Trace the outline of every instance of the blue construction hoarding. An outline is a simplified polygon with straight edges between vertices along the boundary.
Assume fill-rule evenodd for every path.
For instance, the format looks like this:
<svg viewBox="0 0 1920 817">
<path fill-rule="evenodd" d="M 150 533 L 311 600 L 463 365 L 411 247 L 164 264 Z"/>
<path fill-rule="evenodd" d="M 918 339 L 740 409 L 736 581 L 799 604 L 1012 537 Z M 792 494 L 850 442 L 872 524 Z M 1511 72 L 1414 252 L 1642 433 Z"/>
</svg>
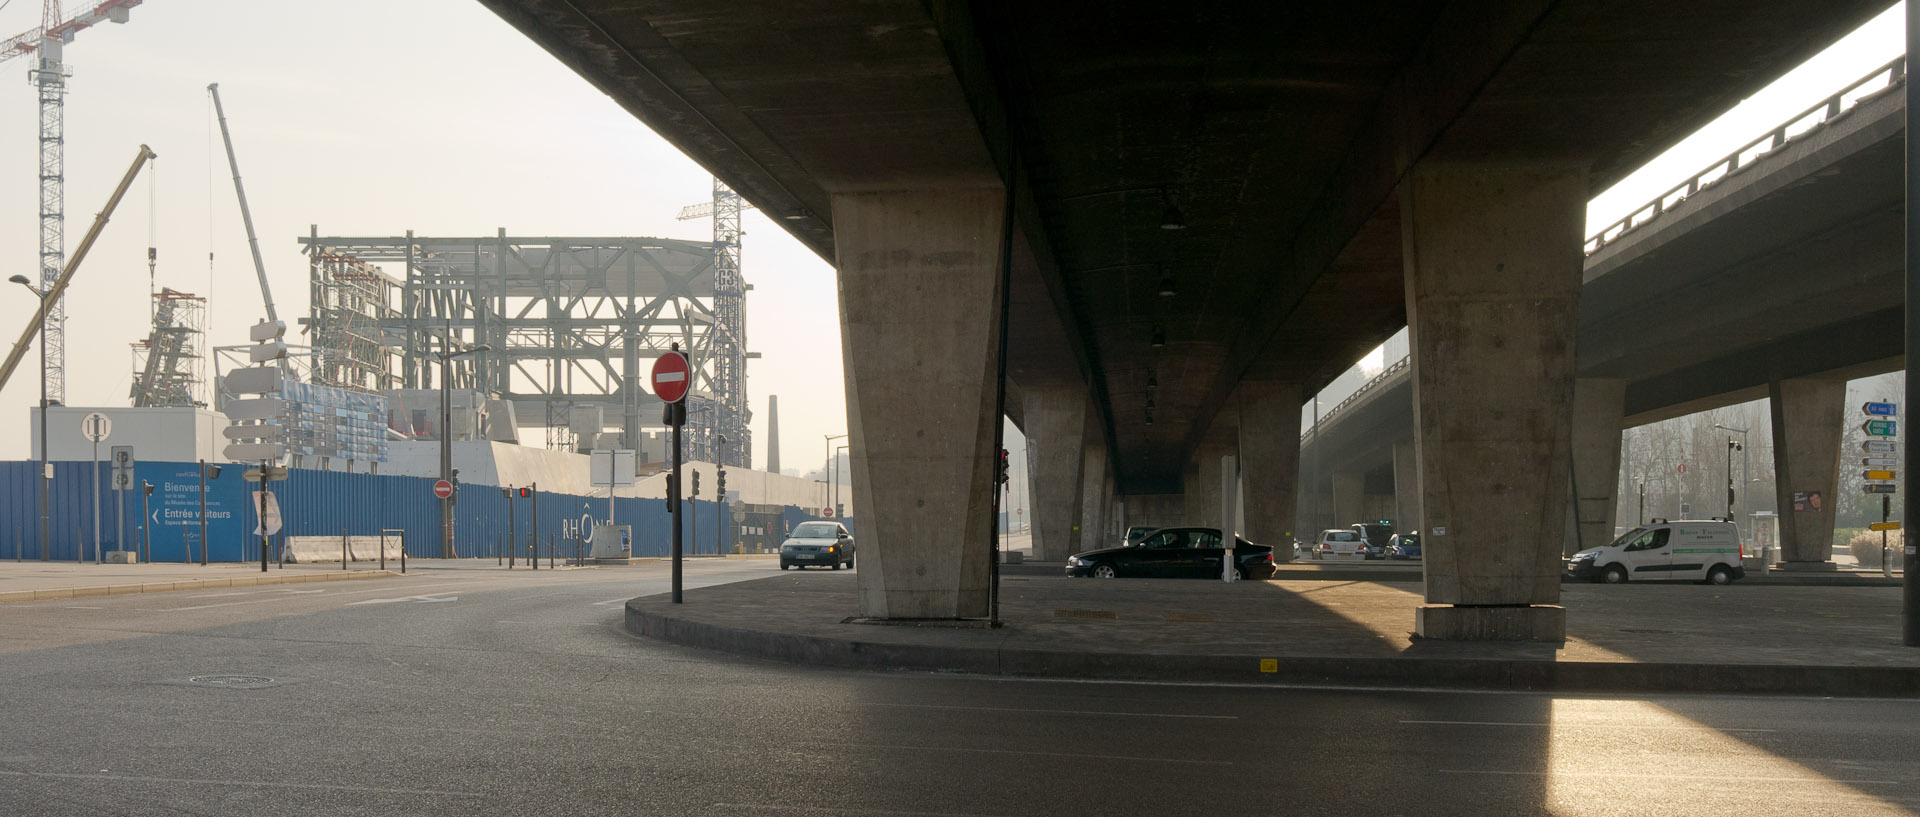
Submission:
<svg viewBox="0 0 1920 817">
<path fill-rule="evenodd" d="M 283 522 L 282 535 L 377 535 L 384 530 L 401 530 L 410 556 L 440 557 L 439 501 L 432 496 L 433 478 L 290 469 L 288 479 L 271 484 Z M 141 491 L 109 491 L 108 469 L 103 463 L 98 475 L 102 550 L 134 549 L 149 532 L 152 562 L 198 561 L 201 557 L 200 518 L 202 491 L 198 463 L 139 463 L 135 481 L 155 486 L 143 511 Z M 525 555 L 535 542 L 543 559 L 554 547 L 562 558 L 575 554 L 578 545 L 561 537 L 568 520 L 586 529 L 609 518 L 608 498 L 545 492 L 534 498 L 506 497 L 498 486 L 465 485 L 461 488 L 454 516 L 457 556 L 493 558 L 509 545 L 509 502 L 519 555 Z M 245 466 L 229 463 L 205 483 L 206 557 L 209 561 L 248 561 L 258 558 L 256 483 L 244 482 Z M 94 482 L 91 462 L 59 462 L 50 494 L 50 559 L 66 561 L 93 557 Z M 0 559 L 40 558 L 37 462 L 0 462 Z M 621 498 L 613 500 L 613 522 L 633 526 L 633 556 L 666 556 L 670 547 L 670 516 L 662 499 Z M 713 554 L 720 551 L 719 505 L 713 501 L 688 501 L 688 554 Z M 810 517 L 790 507 L 786 516 L 796 523 Z M 124 500 L 124 524 L 115 514 Z"/>
</svg>

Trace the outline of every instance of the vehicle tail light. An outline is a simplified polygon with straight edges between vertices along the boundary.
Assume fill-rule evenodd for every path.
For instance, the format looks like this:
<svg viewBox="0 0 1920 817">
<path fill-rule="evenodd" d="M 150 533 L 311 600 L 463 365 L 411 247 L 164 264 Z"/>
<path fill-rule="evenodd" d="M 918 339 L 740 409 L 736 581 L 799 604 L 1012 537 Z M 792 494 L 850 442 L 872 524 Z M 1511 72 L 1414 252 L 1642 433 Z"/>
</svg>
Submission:
<svg viewBox="0 0 1920 817">
<path fill-rule="evenodd" d="M 1272 562 L 1274 557 L 1272 553 L 1268 552 L 1270 553 L 1263 554 L 1262 560 L 1268 562 Z"/>
</svg>

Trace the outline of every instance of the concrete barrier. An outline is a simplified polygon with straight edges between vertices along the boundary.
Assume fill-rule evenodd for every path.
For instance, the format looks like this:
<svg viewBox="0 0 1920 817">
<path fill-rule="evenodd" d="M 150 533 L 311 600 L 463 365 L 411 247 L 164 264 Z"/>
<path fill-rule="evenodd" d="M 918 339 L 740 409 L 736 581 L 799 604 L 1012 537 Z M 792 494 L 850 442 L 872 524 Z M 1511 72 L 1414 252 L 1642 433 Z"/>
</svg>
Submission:
<svg viewBox="0 0 1920 817">
<path fill-rule="evenodd" d="M 341 561 L 343 555 L 342 536 L 291 536 L 286 539 L 287 561 L 293 563 L 320 563 Z M 346 537 L 345 556 L 350 561 L 378 561 L 381 557 L 381 537 L 377 535 Z M 404 537 L 390 535 L 386 539 L 386 559 L 399 560 Z"/>
</svg>

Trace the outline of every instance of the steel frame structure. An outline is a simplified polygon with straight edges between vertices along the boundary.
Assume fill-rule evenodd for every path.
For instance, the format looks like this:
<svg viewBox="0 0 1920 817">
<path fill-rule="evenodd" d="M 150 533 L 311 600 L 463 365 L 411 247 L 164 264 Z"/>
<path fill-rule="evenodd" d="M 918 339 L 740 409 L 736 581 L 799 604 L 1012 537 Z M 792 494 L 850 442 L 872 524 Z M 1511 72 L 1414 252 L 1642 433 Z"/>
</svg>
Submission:
<svg viewBox="0 0 1920 817">
<path fill-rule="evenodd" d="M 134 407 L 204 407 L 206 403 L 202 390 L 205 381 L 204 322 L 206 298 L 164 288 L 153 295 L 152 326 L 148 339 L 131 344 L 133 355 L 133 380 L 130 395 Z"/>
<path fill-rule="evenodd" d="M 385 337 L 383 328 L 401 316 L 393 306 L 400 283 L 375 266 L 351 257 L 311 247 L 309 251 L 311 317 L 301 320 L 308 325 L 311 339 L 311 383 L 377 394 L 400 386 L 391 348 Z"/>
<path fill-rule="evenodd" d="M 746 395 L 728 392 L 733 382 L 744 386 L 742 335 L 728 330 L 716 306 L 715 249 L 712 243 L 640 237 L 514 237 L 505 232 L 479 237 L 321 237 L 316 228 L 300 240 L 303 250 L 379 266 L 401 284 L 381 336 L 400 364 L 394 376 L 401 388 L 432 388 L 440 334 L 452 331 L 455 346 L 487 344 L 492 350 L 453 360 L 450 385 L 512 401 L 519 427 L 548 427 L 564 408 L 599 405 L 611 425 L 618 424 L 623 448 L 636 448 L 642 428 L 661 425 L 661 403 L 644 388 L 652 361 L 677 342 L 694 363 L 695 381 L 690 397 L 687 456 L 709 462 L 718 454 L 717 435 L 726 434 L 726 465 L 747 468 L 744 416 L 737 427 L 725 423 L 731 404 L 745 405 Z M 311 323 L 316 343 L 338 329 L 327 316 L 316 310 Z M 723 352 L 735 365 L 724 376 L 718 360 Z"/>
</svg>

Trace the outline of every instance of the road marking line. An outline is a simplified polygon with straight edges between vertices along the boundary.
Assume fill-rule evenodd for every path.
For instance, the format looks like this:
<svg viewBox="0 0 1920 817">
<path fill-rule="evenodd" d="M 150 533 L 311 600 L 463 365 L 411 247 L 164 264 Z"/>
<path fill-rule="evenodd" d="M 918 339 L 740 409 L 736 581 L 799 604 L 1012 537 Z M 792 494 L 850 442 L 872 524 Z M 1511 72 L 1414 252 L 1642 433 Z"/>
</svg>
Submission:
<svg viewBox="0 0 1920 817">
<path fill-rule="evenodd" d="M 449 596 L 428 594 L 397 598 L 368 599 L 349 603 L 344 606 L 350 606 L 412 602 L 419 603 L 453 602 L 458 600 L 459 596 Z"/>
<path fill-rule="evenodd" d="M 631 596 L 627 596 L 623 597 L 594 603 L 590 606 L 603 606 L 613 604 L 626 602 L 632 598 Z"/>
<path fill-rule="evenodd" d="M 99 610 L 103 609 L 103 607 L 95 606 L 83 606 L 69 605 L 64 608 L 67 609 Z"/>
<path fill-rule="evenodd" d="M 997 817 L 999 816 L 977 813 L 905 811 L 899 810 L 765 804 L 713 803 L 714 807 L 718 808 L 837 814 L 864 815 L 891 815 L 899 817 Z"/>
<path fill-rule="evenodd" d="M 209 609 L 230 606 L 247 605 L 288 601 L 284 594 L 273 598 L 170 608 L 137 608 L 138 612 L 170 612 Z M 326 591 L 332 594 L 327 599 L 351 595 L 391 592 L 395 589 L 389 586 L 363 590 L 345 591 Z M 444 586 L 472 586 L 466 582 L 443 582 L 438 584 L 416 585 L 407 589 L 421 589 Z"/>
<path fill-rule="evenodd" d="M 1221 720 L 1237 720 L 1240 716 L 1230 715 L 1206 715 L 1101 711 L 985 707 L 911 704 L 867 703 L 868 706 L 948 710 L 1033 713 L 1040 714 L 1119 716 L 1136 717 Z"/>
<path fill-rule="evenodd" d="M 1461 721 L 1431 720 L 1400 720 L 1400 724 L 1425 725 L 1446 725 L 1512 727 L 1586 728 L 1619 729 L 1676 730 L 1690 731 L 1701 729 L 1730 733 L 1772 733 L 1778 730 L 1763 728 L 1737 728 L 1687 725 L 1648 725 L 1609 723 L 1573 723 Z"/>
<path fill-rule="evenodd" d="M 1056 757 L 1124 761 L 1131 761 L 1214 766 L 1235 766 L 1233 761 L 1196 760 L 1192 759 L 1053 752 L 1000 749 L 932 746 L 909 746 L 851 743 L 842 745 L 857 748 L 906 751 L 985 753 L 1046 757 Z"/>
<path fill-rule="evenodd" d="M 490 795 L 477 792 L 375 787 L 329 784 L 187 778 L 174 778 L 128 775 L 33 772 L 0 770 L 0 776 L 73 780 L 86 780 L 120 782 L 238 786 L 243 787 L 300 789 L 392 794 L 410 794 L 463 797 L 485 797 Z"/>
<path fill-rule="evenodd" d="M 1579 772 L 1548 770 L 1522 771 L 1440 769 L 1440 773 L 1535 777 L 1544 776 L 1585 778 L 1611 778 L 1693 780 L 1707 781 L 1786 783 L 1901 785 L 1899 781 L 1813 777 L 1769 777 L 1723 776 L 1695 774 L 1640 774 L 1611 772 Z"/>
</svg>

